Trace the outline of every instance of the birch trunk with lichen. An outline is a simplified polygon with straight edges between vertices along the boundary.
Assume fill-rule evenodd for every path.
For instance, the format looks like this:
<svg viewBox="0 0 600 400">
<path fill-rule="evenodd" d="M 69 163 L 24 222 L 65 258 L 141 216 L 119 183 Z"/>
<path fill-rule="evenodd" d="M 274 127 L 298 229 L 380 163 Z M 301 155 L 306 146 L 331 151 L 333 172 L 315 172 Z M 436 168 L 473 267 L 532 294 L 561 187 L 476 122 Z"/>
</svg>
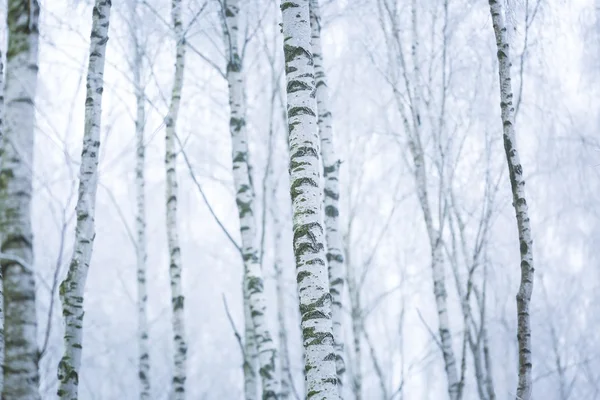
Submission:
<svg viewBox="0 0 600 400">
<path fill-rule="evenodd" d="M 338 392 L 342 393 L 343 376 L 345 371 L 343 334 L 342 325 L 342 296 L 344 284 L 344 258 L 342 248 L 342 239 L 339 226 L 339 170 L 341 162 L 337 156 L 334 144 L 332 115 L 326 76 L 323 60 L 321 40 L 320 9 L 318 0 L 310 0 L 313 60 L 316 83 L 316 93 L 318 113 L 318 124 L 320 136 L 321 152 L 324 174 L 324 209 L 325 213 L 324 220 L 326 232 L 327 251 L 326 256 L 328 264 L 330 291 L 332 298 L 332 319 L 335 351 L 336 355 L 336 370 L 338 382 Z"/>
<path fill-rule="evenodd" d="M 145 94 L 142 80 L 144 51 L 142 43 L 141 24 L 138 7 L 140 1 L 134 0 L 132 4 L 130 27 L 130 32 L 133 49 L 132 69 L 134 90 L 136 101 L 135 134 L 136 140 L 135 183 L 136 193 L 136 246 L 137 292 L 138 342 L 138 364 L 139 396 L 140 400 L 150 400 L 151 389 L 150 380 L 149 338 L 148 333 L 146 267 L 147 256 L 145 179 L 145 146 L 144 141 L 145 119 Z"/>
<path fill-rule="evenodd" d="M 37 324 L 35 302 L 35 289 L 33 243 L 33 236 L 31 222 L 32 174 L 35 120 L 35 99 L 37 86 L 38 62 L 39 22 L 40 7 L 37 0 L 9 0 L 7 16 L 8 34 L 8 45 L 6 57 L 5 115 L 0 174 L 0 247 L 3 254 L 18 258 L 21 262 L 4 257 L 1 262 L 3 281 L 4 311 L 4 326 L 3 399 L 39 399 L 39 375 L 38 368 L 39 356 L 37 342 Z"/>
<path fill-rule="evenodd" d="M 176 140 L 176 125 L 180 106 L 185 64 L 185 41 L 182 18 L 182 0 L 172 0 L 171 7 L 171 15 L 176 41 L 176 57 L 174 78 L 168 114 L 165 122 L 166 128 L 165 149 L 166 185 L 166 225 L 169 255 L 169 266 L 172 310 L 173 342 L 173 370 L 172 385 L 170 391 L 170 400 L 185 400 L 185 392 L 187 349 L 184 321 L 184 299 L 181 280 L 182 268 L 177 218 L 177 206 L 178 184 L 176 170 L 176 163 L 177 153 L 175 144 Z"/>
<path fill-rule="evenodd" d="M 297 279 L 305 360 L 306 398 L 322 400 L 339 399 L 332 324 L 331 298 L 326 260 L 324 229 L 322 225 L 322 188 L 320 184 L 319 141 L 317 126 L 317 105 L 314 97 L 315 87 L 309 8 L 309 0 L 282 0 L 281 4 L 287 93 L 288 138 L 290 159 L 290 190 L 293 212 L 293 246 L 296 262 Z"/>
<path fill-rule="evenodd" d="M 229 93 L 230 117 L 230 130 L 232 145 L 232 159 L 233 173 L 242 245 L 242 256 L 244 264 L 246 299 L 249 303 L 254 331 L 259 364 L 259 373 L 262 385 L 262 399 L 276 399 L 279 392 L 279 381 L 276 374 L 277 351 L 267 321 L 267 302 L 264 290 L 264 281 L 261 268 L 257 243 L 257 231 L 254 213 L 255 194 L 251 176 L 245 111 L 244 84 L 241 55 L 239 51 L 239 17 L 240 5 L 239 0 L 226 0 L 223 8 L 224 18 L 224 32 L 227 60 L 227 77 Z"/>
<path fill-rule="evenodd" d="M 520 400 L 531 400 L 533 388 L 532 375 L 532 364 L 531 325 L 529 308 L 533 285 L 534 272 L 532 247 L 533 243 L 528 208 L 526 200 L 524 175 L 517 147 L 515 125 L 515 112 L 513 104 L 513 94 L 511 80 L 511 66 L 509 38 L 500 0 L 489 0 L 490 11 L 496 40 L 499 78 L 501 116 L 503 127 L 503 139 L 513 197 L 513 205 L 515 209 L 520 247 L 521 270 L 520 285 L 516 298 L 517 304 L 517 336 L 519 352 L 519 365 L 516 398 Z"/>
<path fill-rule="evenodd" d="M 57 394 L 60 399 L 70 400 L 77 399 L 83 340 L 82 324 L 84 313 L 83 306 L 85 285 L 92 255 L 95 232 L 95 210 L 98 181 L 98 164 L 100 145 L 103 79 L 111 3 L 111 0 L 96 0 L 93 11 L 89 62 L 87 78 L 87 89 L 85 105 L 85 122 L 80 171 L 79 193 L 76 208 L 77 219 L 74 248 L 67 276 L 60 286 L 59 290 L 65 324 L 64 343 L 64 353 L 58 365 L 59 388 Z"/>
</svg>

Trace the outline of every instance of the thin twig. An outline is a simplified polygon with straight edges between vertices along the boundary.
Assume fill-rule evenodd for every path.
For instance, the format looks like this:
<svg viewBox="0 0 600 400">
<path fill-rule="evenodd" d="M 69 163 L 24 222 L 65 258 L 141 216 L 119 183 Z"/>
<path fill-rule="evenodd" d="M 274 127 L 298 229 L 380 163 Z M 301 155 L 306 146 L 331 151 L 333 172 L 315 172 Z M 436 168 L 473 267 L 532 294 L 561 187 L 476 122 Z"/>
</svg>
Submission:
<svg viewBox="0 0 600 400">
<path fill-rule="evenodd" d="M 240 246 L 235 240 L 225 227 L 217 216 L 209 202 L 204 192 L 200 183 L 196 177 L 191 164 L 183 147 L 179 137 L 176 133 L 175 136 L 180 146 L 180 150 L 187 165 L 191 176 L 209 211 L 223 232 L 238 251 L 242 255 L 242 250 Z"/>
<path fill-rule="evenodd" d="M 243 356 L 244 362 L 244 364 L 248 362 L 245 351 L 242 339 L 240 334 L 236 327 L 232 317 L 229 310 L 226 298 L 224 293 L 222 293 L 222 298 L 226 315 L 237 341 Z"/>
<path fill-rule="evenodd" d="M 440 349 L 441 350 L 443 350 L 442 346 L 434 332 L 433 332 L 424 319 L 419 309 L 417 308 L 416 310 L 420 319 L 421 320 L 435 342 L 436 344 Z"/>
<path fill-rule="evenodd" d="M 61 268 L 63 263 L 63 258 L 65 238 L 68 225 L 68 221 L 64 219 L 61 231 L 61 239 L 59 245 L 58 253 L 53 276 L 52 287 L 50 295 L 50 302 L 48 311 L 47 322 L 43 345 L 39 353 L 40 360 L 45 353 L 48 347 L 49 339 L 51 334 L 52 326 L 53 311 L 55 299 L 55 294 L 57 290 Z"/>
<path fill-rule="evenodd" d="M 126 232 L 134 247 L 134 249 L 138 247 L 137 243 L 126 219 L 124 214 L 121 209 L 114 195 L 110 189 L 105 185 L 101 182 L 98 182 L 99 186 L 103 188 L 107 193 L 117 212 L 125 228 Z"/>
</svg>

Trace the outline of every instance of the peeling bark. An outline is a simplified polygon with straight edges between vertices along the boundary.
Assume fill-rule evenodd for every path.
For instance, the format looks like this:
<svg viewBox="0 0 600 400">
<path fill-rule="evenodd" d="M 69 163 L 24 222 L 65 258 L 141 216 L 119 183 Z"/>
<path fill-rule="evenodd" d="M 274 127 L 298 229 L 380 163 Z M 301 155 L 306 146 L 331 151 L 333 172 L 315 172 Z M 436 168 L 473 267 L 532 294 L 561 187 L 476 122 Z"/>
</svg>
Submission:
<svg viewBox="0 0 600 400">
<path fill-rule="evenodd" d="M 67 276 L 61 284 L 59 289 L 65 323 L 64 346 L 64 354 L 58 365 L 59 388 L 57 394 L 60 399 L 69 400 L 77 399 L 83 339 L 82 323 L 84 314 L 83 306 L 85 285 L 92 255 L 95 232 L 95 216 L 96 194 L 98 183 L 98 161 L 100 146 L 103 78 L 111 3 L 110 0 L 96 0 L 93 13 L 85 108 L 85 123 L 81 161 L 79 193 L 76 209 L 77 220 L 74 249 Z"/>
</svg>

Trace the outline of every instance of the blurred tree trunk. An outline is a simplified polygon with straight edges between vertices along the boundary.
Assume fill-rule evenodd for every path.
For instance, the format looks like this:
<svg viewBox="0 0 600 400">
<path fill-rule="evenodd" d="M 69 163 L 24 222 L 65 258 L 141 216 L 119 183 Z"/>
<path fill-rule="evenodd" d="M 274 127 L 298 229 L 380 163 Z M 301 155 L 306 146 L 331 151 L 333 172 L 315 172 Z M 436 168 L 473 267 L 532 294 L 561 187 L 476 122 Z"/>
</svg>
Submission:
<svg viewBox="0 0 600 400">
<path fill-rule="evenodd" d="M 8 39 L 5 97 L 6 95 L 4 133 L 2 139 L 2 166 L 0 172 L 0 197 L 1 207 L 0 222 L 1 252 L 6 254 L 1 263 L 3 280 L 4 304 L 4 385 L 2 393 L 2 399 L 38 399 L 39 374 L 38 369 L 37 323 L 35 303 L 36 293 L 34 273 L 33 236 L 31 224 L 32 174 L 35 120 L 35 99 L 37 87 L 38 63 L 39 20 L 40 7 L 37 0 L 9 0 L 7 17 Z"/>
<path fill-rule="evenodd" d="M 83 339 L 82 323 L 84 314 L 83 305 L 85 285 L 92 255 L 95 232 L 95 225 L 94 221 L 98 180 L 98 161 L 100 146 L 100 132 L 101 124 L 103 79 L 111 4 L 110 0 L 96 0 L 93 13 L 85 108 L 85 125 L 81 160 L 79 194 L 76 208 L 77 220 L 74 249 L 67 276 L 60 286 L 60 294 L 65 322 L 64 353 L 58 367 L 59 388 L 57 393 L 60 399 L 70 400 L 77 399 Z"/>
<path fill-rule="evenodd" d="M 277 316 L 279 328 L 278 337 L 279 335 L 279 351 L 281 388 L 279 400 L 286 400 L 291 398 L 293 387 L 292 374 L 291 374 L 288 344 L 288 337 L 285 319 L 285 311 L 286 307 L 285 294 L 285 282 L 283 276 L 283 261 L 280 255 L 280 249 L 282 248 L 281 239 L 281 229 L 279 225 L 279 221 L 276 213 L 273 213 L 274 217 L 274 229 L 276 230 L 274 244 L 275 253 L 274 267 L 276 279 L 277 311 Z"/>
<path fill-rule="evenodd" d="M 144 141 L 145 119 L 145 85 L 142 81 L 144 63 L 143 59 L 145 50 L 142 31 L 143 23 L 138 10 L 139 0 L 133 0 L 130 4 L 131 12 L 129 24 L 132 43 L 133 59 L 131 63 L 133 78 L 133 83 L 136 102 L 135 132 L 136 140 L 136 155 L 135 176 L 136 198 L 136 234 L 137 292 L 138 322 L 138 374 L 140 389 L 139 400 L 149 400 L 151 392 L 148 324 L 147 315 L 147 302 L 146 265 L 147 259 L 145 179 L 145 145 Z"/>
<path fill-rule="evenodd" d="M 171 293 L 173 337 L 173 373 L 170 400 L 185 400 L 187 348 L 184 320 L 184 298 L 181 280 L 182 268 L 177 216 L 178 186 L 176 167 L 177 152 L 175 144 L 177 135 L 176 128 L 181 99 L 183 85 L 185 62 L 185 41 L 182 18 L 182 0 L 172 0 L 171 7 L 171 15 L 176 42 L 176 51 L 175 70 L 168 115 L 166 119 L 165 155 L 166 177 L 166 203 L 167 233 L 170 261 L 169 266 Z"/>
<path fill-rule="evenodd" d="M 344 258 L 342 248 L 342 239 L 339 227 L 339 169 L 341 163 L 335 151 L 333 129 L 332 125 L 333 121 L 326 76 L 323 60 L 321 40 L 320 9 L 318 0 L 310 0 L 311 16 L 312 44 L 318 114 L 318 123 L 325 180 L 324 195 L 326 239 L 327 249 L 326 257 L 328 264 L 330 291 L 332 298 L 332 318 L 334 341 L 334 346 L 336 354 L 336 368 L 338 383 L 338 390 L 342 395 L 343 376 L 345 371 L 343 333 L 342 324 L 342 296 L 344 284 Z"/>
<path fill-rule="evenodd" d="M 0 393 L 3 393 L 4 381 L 4 362 L 5 344 L 4 313 L 4 301 L 3 278 L 1 273 L 0 275 Z M 3 146 L 4 136 L 4 129 L 3 120 L 5 112 L 4 95 L 4 82 L 3 75 L 4 71 L 3 56 L 2 51 L 0 51 L 0 146 Z M 0 153 L 0 167 L 2 162 L 2 158 Z"/>
<path fill-rule="evenodd" d="M 306 397 L 320 399 L 339 399 L 336 385 L 337 381 L 332 322 L 331 317 L 331 298 L 326 260 L 324 230 L 321 224 L 322 200 L 322 188 L 320 184 L 319 141 L 317 126 L 317 105 L 313 94 L 315 89 L 309 8 L 309 0 L 281 1 L 281 8 L 283 17 L 282 28 L 284 36 L 284 50 L 287 85 L 287 110 L 289 131 L 290 167 L 290 188 L 293 212 L 293 246 L 295 255 L 302 330 L 305 353 Z"/>
<path fill-rule="evenodd" d="M 243 285 L 242 283 L 244 306 L 244 362 L 244 391 L 246 400 L 253 400 L 258 399 L 258 395 L 257 391 L 258 387 L 258 357 L 256 343 L 256 337 L 252 320 L 252 314 L 250 306 L 250 302 L 248 292 L 246 288 L 246 277 L 244 273 Z"/>
<path fill-rule="evenodd" d="M 361 340 L 363 336 L 363 322 L 361 298 L 359 287 L 356 276 L 356 266 L 350 260 L 350 239 L 351 227 L 348 225 L 345 247 L 346 260 L 347 270 L 346 269 L 349 297 L 352 333 L 353 339 L 353 359 L 351 373 L 352 371 L 352 390 L 356 400 L 362 400 L 362 384 L 363 380 L 362 369 L 362 351 Z"/>
</svg>

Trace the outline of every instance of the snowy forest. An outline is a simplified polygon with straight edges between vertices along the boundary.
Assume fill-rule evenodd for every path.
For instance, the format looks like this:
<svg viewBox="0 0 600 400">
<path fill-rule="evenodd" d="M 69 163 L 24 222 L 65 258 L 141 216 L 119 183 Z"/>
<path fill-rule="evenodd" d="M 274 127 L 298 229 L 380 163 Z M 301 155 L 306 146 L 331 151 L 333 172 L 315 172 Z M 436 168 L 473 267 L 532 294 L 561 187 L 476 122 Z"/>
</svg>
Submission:
<svg viewBox="0 0 600 400">
<path fill-rule="evenodd" d="M 600 281 L 600 0 L 0 0 L 0 388 L 2 400 L 214 400 L 218 399 L 271 400 L 600 400 Z"/>
</svg>

